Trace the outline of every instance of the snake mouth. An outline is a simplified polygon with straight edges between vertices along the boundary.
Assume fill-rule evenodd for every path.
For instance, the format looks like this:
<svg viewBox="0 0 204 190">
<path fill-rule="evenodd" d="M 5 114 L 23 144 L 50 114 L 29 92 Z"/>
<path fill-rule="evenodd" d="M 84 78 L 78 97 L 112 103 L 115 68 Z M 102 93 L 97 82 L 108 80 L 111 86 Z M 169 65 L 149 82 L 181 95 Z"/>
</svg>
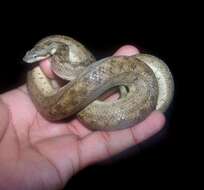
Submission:
<svg viewBox="0 0 204 190">
<path fill-rule="evenodd" d="M 44 54 L 46 55 L 40 54 L 42 55 L 34 53 L 33 52 L 31 49 L 30 51 L 26 52 L 25 56 L 23 57 L 23 61 L 27 63 L 34 63 L 45 60 L 46 59 L 50 57 L 52 55 L 48 54 Z"/>
</svg>

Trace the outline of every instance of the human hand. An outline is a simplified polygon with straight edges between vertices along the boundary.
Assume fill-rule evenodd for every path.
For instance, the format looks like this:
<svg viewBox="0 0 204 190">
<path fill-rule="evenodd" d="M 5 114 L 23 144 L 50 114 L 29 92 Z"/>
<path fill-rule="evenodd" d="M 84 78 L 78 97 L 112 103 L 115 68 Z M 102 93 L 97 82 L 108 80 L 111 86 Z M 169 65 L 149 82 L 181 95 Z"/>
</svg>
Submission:
<svg viewBox="0 0 204 190">
<path fill-rule="evenodd" d="M 67 123 L 53 123 L 46 120 L 38 113 L 30 99 L 25 85 L 1 95 L 0 104 L 0 114 L 1 118 L 0 123 L 0 189 L 9 190 L 15 189 L 52 190 L 63 188 L 72 175 L 87 166 L 94 163 L 110 157 L 124 150 L 145 140 L 160 130 L 164 124 L 165 118 L 160 112 L 154 111 L 147 119 L 136 126 L 123 130 L 107 132 L 101 131 L 91 131 L 86 128 L 75 118 Z M 117 51 L 115 55 L 130 55 L 138 53 L 138 50 L 132 46 L 124 46 Z M 45 61 L 40 65 L 44 72 L 51 78 L 53 77 L 48 61 Z"/>
</svg>

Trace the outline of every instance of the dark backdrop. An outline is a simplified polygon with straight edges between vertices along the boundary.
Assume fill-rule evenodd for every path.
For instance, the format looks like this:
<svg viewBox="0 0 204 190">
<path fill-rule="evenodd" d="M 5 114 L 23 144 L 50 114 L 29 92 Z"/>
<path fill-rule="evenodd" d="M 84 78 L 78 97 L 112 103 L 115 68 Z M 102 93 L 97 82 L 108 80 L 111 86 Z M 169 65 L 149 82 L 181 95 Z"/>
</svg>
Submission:
<svg viewBox="0 0 204 190">
<path fill-rule="evenodd" d="M 184 67 L 187 72 L 189 65 L 184 61 L 184 57 L 189 53 L 188 48 L 188 37 L 186 33 L 186 27 L 189 20 L 175 7 L 164 6 L 163 8 L 152 9 L 150 4 L 149 9 L 145 11 L 138 11 L 139 9 L 133 5 L 126 7 L 121 6 L 121 10 L 115 11 L 115 7 L 108 10 L 106 6 L 98 11 L 99 5 L 90 10 L 83 9 L 82 4 L 80 11 L 75 7 L 67 6 L 67 9 L 61 5 L 61 9 L 56 12 L 56 6 L 46 12 L 44 8 L 23 9 L 20 12 L 17 8 L 15 12 L 7 12 L 2 16 L 1 29 L 2 35 L 1 42 L 1 46 L 0 93 L 4 92 L 24 83 L 27 69 L 21 60 L 25 52 L 33 46 L 35 42 L 44 37 L 51 34 L 61 34 L 70 36 L 81 42 L 95 54 L 98 59 L 111 55 L 121 46 L 127 44 L 131 44 L 137 47 L 143 52 L 149 53 L 157 56 L 164 60 L 170 68 L 173 74 L 175 82 L 175 95 L 174 100 L 170 109 L 167 113 L 167 124 L 161 132 L 145 142 L 124 152 L 117 156 L 107 161 L 89 167 L 80 172 L 71 179 L 67 185 L 67 189 L 77 189 L 81 187 L 89 189 L 97 189 L 99 186 L 107 189 L 110 185 L 122 187 L 129 189 L 134 186 L 136 188 L 144 187 L 149 185 L 153 188 L 162 187 L 166 188 L 172 185 L 176 187 L 176 183 L 185 184 L 187 180 L 191 168 L 189 159 L 192 155 L 191 151 L 186 153 L 186 142 L 188 142 L 187 148 L 190 149 L 191 145 L 185 138 L 190 125 L 183 123 L 186 116 L 183 112 L 185 109 L 187 97 L 185 96 Z M 150 14 L 146 13 L 151 10 Z"/>
</svg>

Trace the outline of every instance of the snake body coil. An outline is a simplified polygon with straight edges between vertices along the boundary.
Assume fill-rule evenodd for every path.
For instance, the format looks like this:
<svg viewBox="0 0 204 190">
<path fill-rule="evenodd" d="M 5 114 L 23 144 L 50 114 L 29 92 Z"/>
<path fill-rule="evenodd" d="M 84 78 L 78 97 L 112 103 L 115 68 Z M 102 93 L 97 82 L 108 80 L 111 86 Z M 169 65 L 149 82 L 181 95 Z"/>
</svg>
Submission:
<svg viewBox="0 0 204 190">
<path fill-rule="evenodd" d="M 174 90 L 174 85 L 172 76 L 166 64 L 159 59 L 151 55 L 141 54 L 130 56 L 117 56 L 109 57 L 96 61 L 92 54 L 81 44 L 70 37 L 57 35 L 46 37 L 37 43 L 34 48 L 27 52 L 23 61 L 30 63 L 37 62 L 41 60 L 49 58 L 51 62 L 52 69 L 54 73 L 63 79 L 71 81 L 64 86 L 55 88 L 50 79 L 48 79 L 38 66 L 28 72 L 27 86 L 32 99 L 40 113 L 49 120 L 61 120 L 77 113 L 78 118 L 89 128 L 93 130 L 115 130 L 129 127 L 144 120 L 152 111 L 156 109 L 164 112 L 168 107 L 172 99 Z M 121 87 L 121 96 L 119 99 L 109 102 L 96 100 L 99 96 L 114 87 Z M 126 93 L 122 93 L 122 87 L 125 92 Z"/>
</svg>

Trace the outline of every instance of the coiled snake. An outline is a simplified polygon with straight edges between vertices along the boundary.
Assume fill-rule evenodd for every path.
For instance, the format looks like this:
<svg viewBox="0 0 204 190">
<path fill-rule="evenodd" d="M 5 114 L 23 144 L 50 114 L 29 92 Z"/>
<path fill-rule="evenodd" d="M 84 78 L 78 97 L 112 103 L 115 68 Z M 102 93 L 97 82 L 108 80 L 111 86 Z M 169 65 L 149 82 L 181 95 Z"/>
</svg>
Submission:
<svg viewBox="0 0 204 190">
<path fill-rule="evenodd" d="M 55 87 L 51 81 L 42 71 L 39 66 L 28 72 L 27 83 L 28 90 L 35 105 L 41 114 L 46 118 L 53 121 L 60 120 L 76 114 L 79 119 L 89 128 L 93 130 L 114 130 L 126 128 L 142 121 L 155 109 L 164 112 L 168 107 L 172 99 L 174 91 L 174 84 L 172 76 L 166 64 L 159 59 L 151 55 L 141 54 L 130 56 L 115 56 L 109 57 L 96 61 L 93 55 L 81 44 L 70 37 L 58 35 L 53 35 L 40 40 L 31 50 L 27 52 L 23 59 L 26 63 L 34 63 L 45 59 L 50 58 L 52 70 L 57 76 L 70 82 L 61 87 Z M 120 98 L 111 102 L 96 100 L 101 95 L 113 87 L 120 87 Z"/>
</svg>

